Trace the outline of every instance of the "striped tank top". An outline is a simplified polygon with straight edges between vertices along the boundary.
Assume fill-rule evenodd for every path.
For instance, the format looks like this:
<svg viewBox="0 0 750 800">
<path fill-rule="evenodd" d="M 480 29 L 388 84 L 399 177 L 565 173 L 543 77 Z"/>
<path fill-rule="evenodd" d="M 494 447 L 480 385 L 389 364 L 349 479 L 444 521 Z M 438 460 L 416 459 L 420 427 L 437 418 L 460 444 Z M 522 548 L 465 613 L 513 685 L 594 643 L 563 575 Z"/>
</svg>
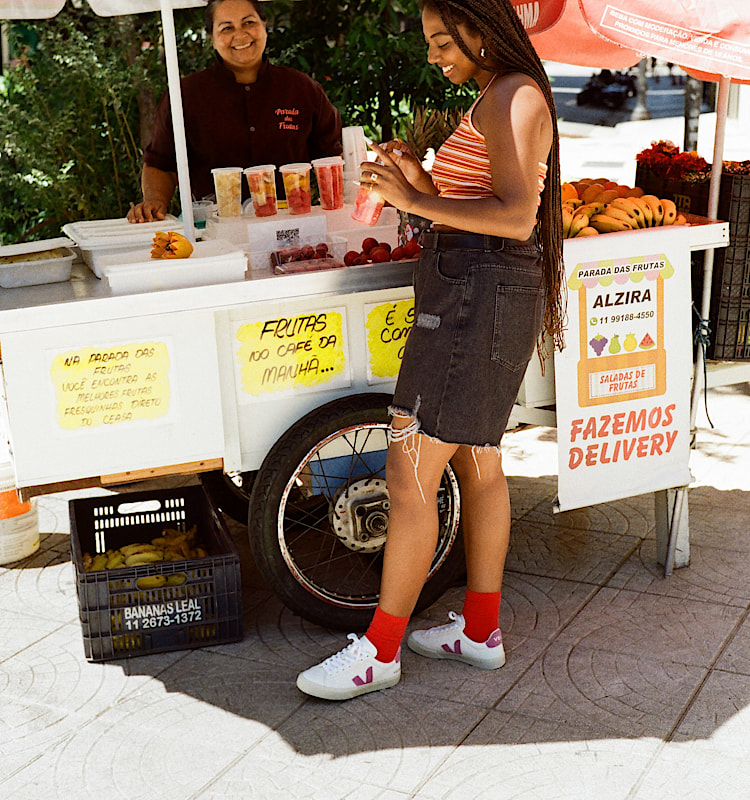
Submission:
<svg viewBox="0 0 750 800">
<path fill-rule="evenodd" d="M 471 199 L 494 196 L 489 156 L 484 136 L 477 130 L 472 121 L 472 112 L 494 80 L 495 75 L 490 81 L 463 117 L 455 131 L 445 141 L 436 154 L 432 168 L 432 178 L 440 196 L 458 199 Z M 543 162 L 539 162 L 538 182 L 539 194 L 543 191 L 548 166 Z"/>
</svg>

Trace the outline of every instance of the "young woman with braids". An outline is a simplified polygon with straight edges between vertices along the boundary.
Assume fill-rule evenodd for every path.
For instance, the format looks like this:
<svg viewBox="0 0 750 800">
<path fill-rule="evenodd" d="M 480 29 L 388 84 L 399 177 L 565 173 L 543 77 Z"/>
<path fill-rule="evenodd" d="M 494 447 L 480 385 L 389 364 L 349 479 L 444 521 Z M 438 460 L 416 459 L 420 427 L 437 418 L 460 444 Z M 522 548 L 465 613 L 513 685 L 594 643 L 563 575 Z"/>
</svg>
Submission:
<svg viewBox="0 0 750 800">
<path fill-rule="evenodd" d="M 400 644 L 434 556 L 438 530 L 437 493 L 443 472 L 449 460 L 460 482 L 468 586 L 461 615 L 451 612 L 448 625 L 411 633 L 407 645 L 421 656 L 459 660 L 483 669 L 497 669 L 506 662 L 498 622 L 503 571 L 510 533 L 510 505 L 499 445 L 527 365 L 543 331 L 561 347 L 563 318 L 559 155 L 554 104 L 547 76 L 509 0 L 425 0 L 421 14 L 428 59 L 455 85 L 475 80 L 481 94 L 437 154 L 431 176 L 401 141 L 373 147 L 382 163 L 363 163 L 363 174 L 394 207 L 433 220 L 433 229 L 423 234 L 423 249 L 414 275 L 415 320 L 407 342 L 392 405 L 391 439 L 386 467 L 391 509 L 378 605 L 365 637 L 350 634 L 351 645 L 298 676 L 297 685 L 305 693 L 328 699 L 344 699 L 395 685 L 400 679 Z"/>
</svg>

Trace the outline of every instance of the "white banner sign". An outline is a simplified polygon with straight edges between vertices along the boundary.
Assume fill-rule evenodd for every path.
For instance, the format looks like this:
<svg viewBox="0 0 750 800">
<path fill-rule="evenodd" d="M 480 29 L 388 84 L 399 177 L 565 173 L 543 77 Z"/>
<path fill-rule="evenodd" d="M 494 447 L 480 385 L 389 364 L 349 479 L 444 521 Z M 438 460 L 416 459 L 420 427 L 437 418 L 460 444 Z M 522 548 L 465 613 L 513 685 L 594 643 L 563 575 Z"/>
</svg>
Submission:
<svg viewBox="0 0 750 800">
<path fill-rule="evenodd" d="M 689 484 L 690 396 L 692 361 L 690 254 L 684 231 L 677 227 L 605 235 L 565 241 L 565 258 L 568 295 L 568 325 L 565 350 L 555 355 L 555 371 L 559 464 L 558 503 L 561 511 Z"/>
</svg>

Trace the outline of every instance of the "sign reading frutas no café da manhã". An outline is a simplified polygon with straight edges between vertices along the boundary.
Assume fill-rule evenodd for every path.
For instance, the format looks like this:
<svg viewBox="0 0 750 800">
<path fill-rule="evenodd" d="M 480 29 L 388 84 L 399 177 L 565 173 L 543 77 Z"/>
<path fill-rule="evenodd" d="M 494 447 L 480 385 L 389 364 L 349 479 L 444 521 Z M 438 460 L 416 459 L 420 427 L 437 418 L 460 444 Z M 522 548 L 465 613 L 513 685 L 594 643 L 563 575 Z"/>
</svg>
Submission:
<svg viewBox="0 0 750 800">
<path fill-rule="evenodd" d="M 676 229 L 629 234 L 612 234 L 579 242 L 570 239 L 565 245 L 568 315 L 565 350 L 555 355 L 555 370 L 559 465 L 558 503 L 561 511 L 688 484 L 689 480 L 690 390 L 692 359 L 690 256 L 684 233 Z"/>
</svg>

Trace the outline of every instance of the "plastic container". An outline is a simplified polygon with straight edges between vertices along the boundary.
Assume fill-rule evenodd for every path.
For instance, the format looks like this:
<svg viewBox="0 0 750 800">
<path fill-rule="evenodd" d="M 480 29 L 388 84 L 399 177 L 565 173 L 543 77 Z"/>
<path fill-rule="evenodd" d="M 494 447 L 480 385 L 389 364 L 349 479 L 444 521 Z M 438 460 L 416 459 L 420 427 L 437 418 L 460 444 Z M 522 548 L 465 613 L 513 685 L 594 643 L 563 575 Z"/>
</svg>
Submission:
<svg viewBox="0 0 750 800">
<path fill-rule="evenodd" d="M 213 507 L 201 486 L 187 486 L 174 489 L 137 492 L 110 496 L 72 500 L 69 504 L 72 560 L 75 566 L 78 603 L 86 658 L 92 662 L 238 641 L 242 638 L 240 561 L 237 550 L 223 521 Z M 195 525 L 198 539 L 208 556 L 86 572 L 84 568 L 84 553 L 94 554 L 159 537 L 168 528 L 188 532 Z M 138 588 L 155 576 L 162 576 L 173 583 L 159 588 Z"/>
<path fill-rule="evenodd" d="M 311 163 L 293 163 L 284 165 L 279 168 L 283 180 L 289 213 L 293 215 L 307 214 L 311 212 L 310 172 L 311 168 Z"/>
<path fill-rule="evenodd" d="M 343 261 L 346 251 L 346 240 L 342 237 L 330 237 L 325 240 L 308 239 L 296 244 L 280 248 L 270 252 L 270 261 L 274 274 L 292 274 L 296 273 L 341 268 L 345 266 Z"/>
<path fill-rule="evenodd" d="M 312 161 L 318 187 L 320 199 L 320 206 L 325 210 L 334 210 L 342 208 L 344 204 L 344 184 L 343 175 L 344 159 L 339 156 L 317 159 Z"/>
<path fill-rule="evenodd" d="M 219 217 L 239 217 L 242 213 L 242 189 L 241 185 L 242 173 L 242 167 L 220 167 L 211 170 L 213 176 L 218 208 Z"/>
<path fill-rule="evenodd" d="M 70 279 L 75 253 L 68 247 L 58 247 L 27 252 L 23 256 L 5 252 L 7 248 L 0 248 L 0 288 L 15 288 L 25 286 L 62 282 Z M 41 257 L 49 249 L 51 255 L 46 258 Z M 4 261 L 12 257 L 14 261 Z M 69 239 L 63 240 L 73 244 Z M 22 257 L 26 260 L 16 260 Z"/>
<path fill-rule="evenodd" d="M 260 165 L 245 169 L 244 173 L 248 184 L 255 216 L 260 218 L 277 215 L 277 200 L 275 180 L 275 165 Z"/>
<path fill-rule="evenodd" d="M 219 284 L 244 280 L 247 267 L 247 259 L 244 252 L 231 243 L 220 238 L 195 243 L 193 252 L 189 258 L 177 259 L 150 259 L 150 249 L 101 258 L 101 278 L 106 282 L 113 294 L 125 294 Z"/>
<path fill-rule="evenodd" d="M 184 226 L 176 217 L 169 215 L 162 221 L 134 224 L 128 222 L 126 218 L 83 221 L 65 224 L 61 230 L 77 244 L 84 261 L 97 277 L 102 277 L 101 266 L 104 260 L 111 256 L 120 256 L 148 248 L 150 250 L 154 236 L 157 231 L 184 231 Z"/>
<path fill-rule="evenodd" d="M 368 184 L 360 184 L 355 201 L 355 208 L 351 216 L 355 220 L 369 226 L 373 226 L 377 224 L 384 205 L 384 200 L 383 196 Z"/>
<path fill-rule="evenodd" d="M 0 463 L 0 564 L 7 564 L 22 560 L 33 554 L 39 547 L 38 513 L 35 499 L 25 502 L 20 501 L 17 494 L 12 463 Z"/>
</svg>

